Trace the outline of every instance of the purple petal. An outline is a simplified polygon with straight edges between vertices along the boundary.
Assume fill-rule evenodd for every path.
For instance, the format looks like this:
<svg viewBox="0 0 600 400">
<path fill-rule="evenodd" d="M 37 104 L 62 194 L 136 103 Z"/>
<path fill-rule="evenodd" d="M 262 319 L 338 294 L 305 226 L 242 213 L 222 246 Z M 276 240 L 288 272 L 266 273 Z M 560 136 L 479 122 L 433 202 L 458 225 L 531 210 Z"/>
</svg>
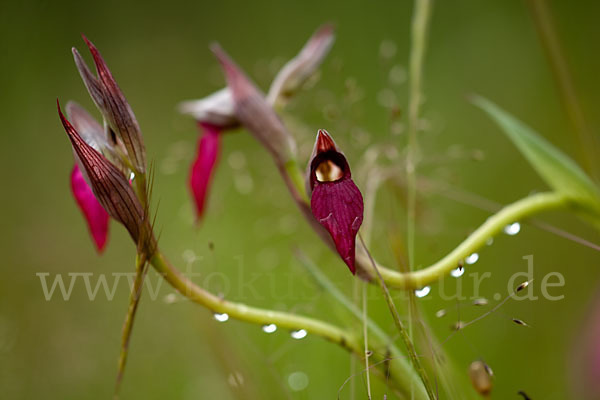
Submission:
<svg viewBox="0 0 600 400">
<path fill-rule="evenodd" d="M 106 245 L 108 234 L 109 215 L 98 201 L 95 196 L 92 190 L 84 179 L 79 167 L 75 165 L 72 171 L 70 179 L 72 192 L 77 204 L 82 212 L 87 223 L 88 228 L 98 252 L 102 253 Z"/>
<path fill-rule="evenodd" d="M 204 132 L 199 139 L 196 158 L 190 169 L 190 175 L 189 184 L 195 203 L 197 222 L 201 219 L 203 215 L 213 173 L 219 155 L 221 140 L 221 131 L 216 127 L 211 125 L 199 123 L 199 128 Z"/>
<path fill-rule="evenodd" d="M 341 180 L 330 182 L 318 182 L 314 185 L 311 197 L 311 210 L 318 222 L 330 233 L 339 254 L 354 275 L 355 273 L 355 238 L 362 223 L 364 210 L 362 194 L 350 178 L 342 178 Z"/>
</svg>

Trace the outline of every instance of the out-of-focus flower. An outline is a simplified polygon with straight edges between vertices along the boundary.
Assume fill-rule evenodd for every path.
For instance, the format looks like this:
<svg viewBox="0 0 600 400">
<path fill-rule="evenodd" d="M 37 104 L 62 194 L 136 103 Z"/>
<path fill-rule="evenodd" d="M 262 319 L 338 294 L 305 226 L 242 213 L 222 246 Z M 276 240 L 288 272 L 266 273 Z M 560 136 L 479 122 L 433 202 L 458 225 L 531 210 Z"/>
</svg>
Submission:
<svg viewBox="0 0 600 400">
<path fill-rule="evenodd" d="M 267 101 L 273 105 L 280 99 L 287 99 L 297 92 L 302 86 L 315 72 L 329 52 L 335 39 L 333 25 L 326 24 L 320 27 L 313 35 L 305 45 L 297 56 L 290 60 L 279 72 L 272 83 L 267 96 Z"/>
<path fill-rule="evenodd" d="M 195 202 L 196 217 L 199 219 L 203 216 L 207 195 L 213 175 L 213 171 L 219 155 L 221 143 L 221 129 L 216 126 L 206 123 L 198 123 L 199 129 L 203 132 L 198 142 L 197 155 L 190 169 L 190 179 L 189 183 Z"/>
<path fill-rule="evenodd" d="M 95 197 L 110 216 L 124 225 L 136 243 L 142 239 L 151 238 L 150 228 L 143 208 L 126 178 L 121 171 L 96 149 L 85 141 L 71 124 L 64 116 L 57 101 L 58 111 L 63 126 L 71 142 L 77 161 L 81 165 L 82 179 L 85 175 Z"/>
<path fill-rule="evenodd" d="M 309 164 L 309 178 L 308 183 L 311 200 L 311 209 L 314 216 L 317 220 L 330 234 L 335 244 L 337 251 L 352 273 L 356 273 L 355 258 L 355 244 L 356 236 L 363 220 L 364 205 L 361 192 L 353 182 L 349 165 L 344 155 L 338 149 L 330 135 L 324 130 L 319 130 L 317 136 L 314 148 Z"/>
<path fill-rule="evenodd" d="M 295 144 L 271 108 L 279 98 L 287 98 L 298 91 L 306 80 L 314 73 L 329 51 L 334 40 L 333 27 L 329 25 L 323 25 L 308 41 L 297 56 L 288 62 L 277 75 L 271 86 L 267 98 L 254 86 L 220 49 L 216 51 L 220 60 L 226 63 L 231 74 L 227 75 L 229 86 L 218 91 L 202 99 L 182 102 L 178 107 L 180 112 L 194 117 L 201 133 L 197 155 L 191 168 L 190 187 L 195 203 L 197 220 L 201 217 L 205 207 L 205 199 L 208 195 L 213 170 L 216 166 L 216 155 L 220 147 L 220 139 L 214 136 L 214 132 L 221 134 L 243 124 L 271 151 L 280 167 L 291 153 L 295 153 Z M 231 85 L 232 81 L 236 83 L 237 103 Z M 210 132 L 204 127 L 208 125 L 212 127 Z M 264 131 L 264 125 L 269 128 Z M 241 120 L 238 114 L 242 115 Z"/>
<path fill-rule="evenodd" d="M 272 108 L 267 102 L 264 96 L 225 52 L 217 45 L 213 45 L 212 49 L 222 66 L 233 98 L 235 113 L 238 119 L 273 156 L 278 166 L 283 166 L 287 161 L 295 156 L 295 143 L 279 118 Z"/>
<path fill-rule="evenodd" d="M 202 99 L 182 102 L 179 106 L 179 111 L 184 114 L 189 114 L 200 123 L 210 124 L 223 130 L 235 127 L 240 124 L 236 119 L 232 93 L 230 89 L 226 87 Z"/>
<path fill-rule="evenodd" d="M 595 297 L 591 303 L 589 308 L 589 312 L 585 322 L 582 327 L 573 331 L 578 333 L 575 338 L 574 348 L 571 352 L 571 366 L 570 370 L 573 389 L 573 398 L 589 400 L 595 400 L 600 399 L 600 291 L 597 291 Z"/>
<path fill-rule="evenodd" d="M 123 143 L 128 161 L 136 174 L 144 174 L 146 169 L 146 162 L 145 149 L 141 132 L 135 116 L 130 106 L 116 82 L 102 57 L 97 49 L 84 35 L 83 37 L 93 57 L 97 73 L 97 77 L 92 73 L 77 50 L 73 48 L 72 50 L 77 68 L 90 95 L 112 130 Z"/>
</svg>

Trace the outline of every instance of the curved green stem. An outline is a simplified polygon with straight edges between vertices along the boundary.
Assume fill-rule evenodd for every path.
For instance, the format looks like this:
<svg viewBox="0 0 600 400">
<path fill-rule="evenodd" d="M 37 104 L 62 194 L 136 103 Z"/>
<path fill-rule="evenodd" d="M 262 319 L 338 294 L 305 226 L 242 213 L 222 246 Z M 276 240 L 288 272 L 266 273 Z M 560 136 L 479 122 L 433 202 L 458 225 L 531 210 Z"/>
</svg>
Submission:
<svg viewBox="0 0 600 400">
<path fill-rule="evenodd" d="M 170 264 L 159 251 L 149 260 L 155 268 L 176 290 L 189 299 L 207 308 L 215 313 L 226 313 L 232 318 L 261 325 L 274 324 L 279 328 L 294 330 L 304 329 L 307 333 L 322 337 L 341 346 L 354 353 L 362 355 L 363 351 L 358 339 L 353 335 L 329 323 L 303 316 L 253 307 L 240 303 L 225 300 L 203 289 L 195 284 Z"/>
<path fill-rule="evenodd" d="M 554 192 L 548 192 L 531 195 L 506 206 L 488 219 L 466 239 L 447 255 L 437 262 L 425 268 L 409 273 L 402 273 L 377 266 L 386 284 L 394 288 L 403 289 L 417 289 L 439 280 L 445 276 L 453 269 L 457 267 L 462 260 L 485 245 L 486 241 L 500 232 L 506 225 L 544 211 L 565 207 L 571 203 L 564 195 Z M 364 259 L 366 255 L 359 255 Z"/>
<path fill-rule="evenodd" d="M 558 192 L 546 192 L 529 196 L 504 207 L 486 221 L 466 239 L 447 255 L 437 262 L 425 268 L 408 273 L 404 273 L 387 268 L 376 262 L 377 268 L 381 274 L 385 283 L 392 289 L 418 289 L 441 279 L 459 264 L 463 259 L 483 246 L 487 240 L 501 231 L 506 225 L 545 211 L 566 207 L 570 204 L 568 198 Z M 356 257 L 357 272 L 362 278 L 375 283 L 377 279 L 375 271 L 366 254 L 357 252 Z M 285 176 L 294 170 L 299 174 L 297 163 L 293 162 L 281 171 L 285 179 L 300 193 L 305 193 L 305 189 L 302 181 L 298 179 L 292 179 L 290 175 Z M 298 206 L 314 228 L 326 242 L 326 235 L 322 235 L 317 224 L 313 223 L 314 219 L 307 210 L 308 202 L 304 202 L 295 198 Z"/>
</svg>

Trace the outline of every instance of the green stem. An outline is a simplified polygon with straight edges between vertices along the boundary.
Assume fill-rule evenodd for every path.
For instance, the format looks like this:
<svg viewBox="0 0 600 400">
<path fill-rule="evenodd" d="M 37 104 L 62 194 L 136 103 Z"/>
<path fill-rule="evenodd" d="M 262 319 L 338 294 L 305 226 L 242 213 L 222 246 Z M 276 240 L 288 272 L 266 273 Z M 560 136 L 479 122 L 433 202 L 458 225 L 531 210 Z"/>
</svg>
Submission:
<svg viewBox="0 0 600 400">
<path fill-rule="evenodd" d="M 289 178 L 293 186 L 296 190 L 301 198 L 304 202 L 308 203 L 309 201 L 306 191 L 305 184 L 305 179 L 302 174 L 296 159 L 291 159 L 285 163 L 284 167 L 285 173 Z"/>
<path fill-rule="evenodd" d="M 155 268 L 176 290 L 189 299 L 207 308 L 215 313 L 225 313 L 232 318 L 261 325 L 274 324 L 279 328 L 294 330 L 304 329 L 307 333 L 322 337 L 345 348 L 358 355 L 362 356 L 363 350 L 358 340 L 354 335 L 326 322 L 303 316 L 252 307 L 244 304 L 225 300 L 203 289 L 195 284 L 169 263 L 161 253 L 157 251 L 150 261 Z"/>
<path fill-rule="evenodd" d="M 488 219 L 466 239 L 447 255 L 437 262 L 425 268 L 409 273 L 402 273 L 377 266 L 384 280 L 390 287 L 402 289 L 418 289 L 443 278 L 466 257 L 485 245 L 486 241 L 500 232 L 506 225 L 544 211 L 566 207 L 571 203 L 564 195 L 554 192 L 547 192 L 532 195 L 506 206 Z"/>
<path fill-rule="evenodd" d="M 370 260 L 373 268 L 375 270 L 378 281 L 389 309 L 391 313 L 396 327 L 404 343 L 414 368 L 419 376 L 430 400 L 435 400 L 436 397 L 426 372 L 421 363 L 418 356 L 414 345 L 407 329 L 405 328 L 385 282 L 369 252 L 361 236 L 359 235 L 362 245 Z"/>
<path fill-rule="evenodd" d="M 408 133 L 408 148 L 406 162 L 407 186 L 407 207 L 408 213 L 407 218 L 408 222 L 407 231 L 409 267 L 410 272 L 414 269 L 415 231 L 416 187 L 416 178 L 418 143 L 417 139 L 419 112 L 422 99 L 422 78 L 423 64 L 425 53 L 428 22 L 431 12 L 431 0 L 416 0 L 414 13 L 412 19 L 411 39 L 412 37 L 409 65 L 409 78 Z"/>
<path fill-rule="evenodd" d="M 393 340 L 370 318 L 367 315 L 366 324 L 371 336 L 369 337 L 370 347 L 379 352 L 389 352 L 390 366 L 394 370 L 393 377 L 398 381 L 400 388 L 398 389 L 408 397 L 411 385 L 418 381 L 419 377 L 415 373 L 407 359 L 394 344 Z M 303 265 L 311 275 L 327 294 L 333 297 L 359 320 L 363 319 L 362 313 L 358 306 L 347 298 L 311 260 L 302 253 L 299 253 L 299 258 Z M 420 399 L 428 397 L 423 388 Z M 376 355 L 372 356 L 375 364 Z"/>
</svg>

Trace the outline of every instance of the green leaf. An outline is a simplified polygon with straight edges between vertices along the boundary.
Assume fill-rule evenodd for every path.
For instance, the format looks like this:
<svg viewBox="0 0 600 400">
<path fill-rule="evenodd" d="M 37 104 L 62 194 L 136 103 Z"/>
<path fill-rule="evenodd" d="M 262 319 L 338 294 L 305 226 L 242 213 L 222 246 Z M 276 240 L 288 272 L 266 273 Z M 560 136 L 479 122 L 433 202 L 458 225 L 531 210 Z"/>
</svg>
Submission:
<svg viewBox="0 0 600 400">
<path fill-rule="evenodd" d="M 529 127 L 488 100 L 478 95 L 471 98 L 472 103 L 483 110 L 501 127 L 503 131 L 516 146 L 537 172 L 551 188 L 572 200 L 578 205 L 596 214 L 600 214 L 600 190 L 585 173 L 574 161 Z"/>
</svg>

